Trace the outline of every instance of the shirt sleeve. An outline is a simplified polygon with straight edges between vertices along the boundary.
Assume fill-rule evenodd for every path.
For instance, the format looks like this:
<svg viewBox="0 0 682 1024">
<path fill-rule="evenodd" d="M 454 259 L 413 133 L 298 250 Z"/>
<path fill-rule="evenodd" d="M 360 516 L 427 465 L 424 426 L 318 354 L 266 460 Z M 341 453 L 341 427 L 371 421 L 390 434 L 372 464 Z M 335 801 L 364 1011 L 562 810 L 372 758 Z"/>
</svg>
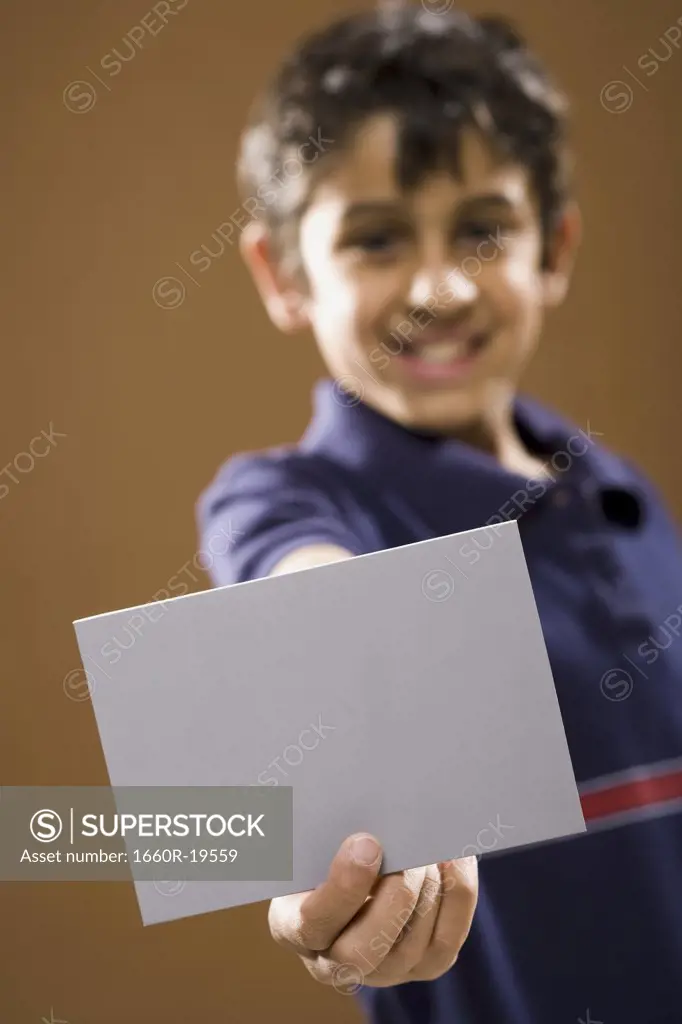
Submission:
<svg viewBox="0 0 682 1024">
<path fill-rule="evenodd" d="M 362 554 L 374 547 L 367 537 L 361 514 L 350 499 L 339 491 L 328 471 L 322 474 L 311 459 L 294 451 L 236 455 L 223 466 L 197 502 L 196 515 L 201 550 L 204 554 L 204 565 L 215 587 L 267 576 L 284 555 L 303 546 L 322 543 L 338 545 L 355 554 Z"/>
<path fill-rule="evenodd" d="M 631 459 L 620 456 L 619 461 L 625 472 L 624 485 L 639 499 L 643 514 L 642 527 L 650 531 L 656 537 L 659 544 L 669 543 L 671 550 L 678 550 L 682 544 L 682 531 L 679 516 L 674 515 L 657 484 Z"/>
</svg>

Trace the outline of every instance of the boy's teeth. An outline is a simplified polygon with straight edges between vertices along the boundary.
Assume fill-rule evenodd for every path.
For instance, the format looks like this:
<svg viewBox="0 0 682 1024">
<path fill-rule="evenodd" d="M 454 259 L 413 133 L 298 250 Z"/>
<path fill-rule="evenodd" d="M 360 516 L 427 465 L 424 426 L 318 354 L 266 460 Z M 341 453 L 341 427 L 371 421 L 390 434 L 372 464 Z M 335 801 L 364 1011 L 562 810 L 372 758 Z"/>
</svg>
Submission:
<svg viewBox="0 0 682 1024">
<path fill-rule="evenodd" d="M 459 357 L 465 354 L 467 347 L 467 343 L 463 341 L 457 342 L 444 342 L 428 344 L 417 350 L 417 355 L 422 361 L 432 363 L 445 363 Z"/>
</svg>

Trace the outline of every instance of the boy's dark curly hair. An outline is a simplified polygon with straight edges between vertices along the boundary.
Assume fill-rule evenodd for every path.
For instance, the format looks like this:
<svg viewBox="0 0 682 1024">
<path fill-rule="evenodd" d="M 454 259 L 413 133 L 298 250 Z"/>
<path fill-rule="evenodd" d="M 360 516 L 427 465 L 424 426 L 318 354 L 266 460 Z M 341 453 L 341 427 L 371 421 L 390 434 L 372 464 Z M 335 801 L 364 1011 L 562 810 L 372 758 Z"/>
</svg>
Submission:
<svg viewBox="0 0 682 1024">
<path fill-rule="evenodd" d="M 416 186 L 429 171 L 448 165 L 457 173 L 460 129 L 466 124 L 479 127 L 503 155 L 527 167 L 538 204 L 544 240 L 543 267 L 547 260 L 548 243 L 558 215 L 568 196 L 570 158 L 566 141 L 567 101 L 513 25 L 500 17 L 474 17 L 456 8 L 433 14 L 418 6 L 397 5 L 347 16 L 304 38 L 285 61 L 256 105 L 243 136 L 237 174 L 245 210 L 267 223 L 276 258 L 296 268 L 298 225 L 314 184 L 367 117 L 384 111 L 395 115 L 400 134 L 397 180 L 405 190 Z M 333 140 L 313 163 L 302 160 L 301 153 L 310 137 Z"/>
</svg>

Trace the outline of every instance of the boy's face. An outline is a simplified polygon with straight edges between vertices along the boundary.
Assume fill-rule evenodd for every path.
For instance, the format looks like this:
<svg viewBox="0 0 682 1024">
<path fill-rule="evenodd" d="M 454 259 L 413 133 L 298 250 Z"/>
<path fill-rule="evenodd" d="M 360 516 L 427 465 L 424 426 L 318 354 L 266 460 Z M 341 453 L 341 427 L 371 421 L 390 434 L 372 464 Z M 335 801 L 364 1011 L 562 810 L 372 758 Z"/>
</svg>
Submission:
<svg viewBox="0 0 682 1024">
<path fill-rule="evenodd" d="M 577 212 L 567 213 L 553 246 L 552 271 L 540 271 L 542 239 L 539 215 L 525 167 L 500 161 L 480 133 L 468 128 L 461 138 L 461 181 L 444 171 L 431 174 L 411 193 L 402 192 L 395 180 L 397 133 L 392 117 L 383 114 L 364 123 L 351 147 L 334 156 L 327 174 L 315 189 L 300 225 L 300 257 L 308 288 L 303 294 L 268 265 L 267 249 L 246 239 L 243 248 L 273 319 L 283 328 L 311 327 L 328 370 L 341 386 L 405 427 L 443 432 L 476 426 L 507 405 L 525 365 L 537 345 L 545 307 L 561 302 L 567 286 L 572 252 L 578 240 Z"/>
</svg>

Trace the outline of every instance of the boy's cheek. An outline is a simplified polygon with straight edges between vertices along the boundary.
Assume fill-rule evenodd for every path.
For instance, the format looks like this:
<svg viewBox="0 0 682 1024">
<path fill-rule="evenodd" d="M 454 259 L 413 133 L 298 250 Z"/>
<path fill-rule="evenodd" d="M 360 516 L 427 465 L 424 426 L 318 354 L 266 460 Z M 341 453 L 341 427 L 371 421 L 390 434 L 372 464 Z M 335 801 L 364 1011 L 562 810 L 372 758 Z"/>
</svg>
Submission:
<svg viewBox="0 0 682 1024">
<path fill-rule="evenodd" d="M 402 319 L 405 314 L 405 307 L 410 305 L 405 298 L 405 290 L 395 278 L 395 274 L 387 270 L 383 272 L 374 270 L 364 274 L 363 279 L 355 283 L 356 303 L 359 320 L 371 327 L 378 327 L 385 330 L 387 325 L 397 319 Z"/>
<path fill-rule="evenodd" d="M 540 307 L 542 303 L 541 277 L 539 271 L 529 268 L 525 262 L 510 260 L 499 265 L 497 274 L 488 278 L 486 292 L 490 306 L 497 312 L 498 318 L 505 322 L 522 322 L 533 317 L 535 309 Z"/>
<path fill-rule="evenodd" d="M 384 304 L 384 290 L 376 276 L 359 273 L 352 267 L 336 267 L 325 273 L 324 278 L 318 277 L 317 300 L 318 307 L 325 311 L 325 319 L 332 322 L 342 320 L 359 328 L 376 320 Z"/>
<path fill-rule="evenodd" d="M 356 332 L 360 317 L 356 297 L 352 291 L 338 285 L 329 289 L 319 290 L 316 295 L 314 320 L 313 325 L 316 334 L 334 342 Z"/>
</svg>

